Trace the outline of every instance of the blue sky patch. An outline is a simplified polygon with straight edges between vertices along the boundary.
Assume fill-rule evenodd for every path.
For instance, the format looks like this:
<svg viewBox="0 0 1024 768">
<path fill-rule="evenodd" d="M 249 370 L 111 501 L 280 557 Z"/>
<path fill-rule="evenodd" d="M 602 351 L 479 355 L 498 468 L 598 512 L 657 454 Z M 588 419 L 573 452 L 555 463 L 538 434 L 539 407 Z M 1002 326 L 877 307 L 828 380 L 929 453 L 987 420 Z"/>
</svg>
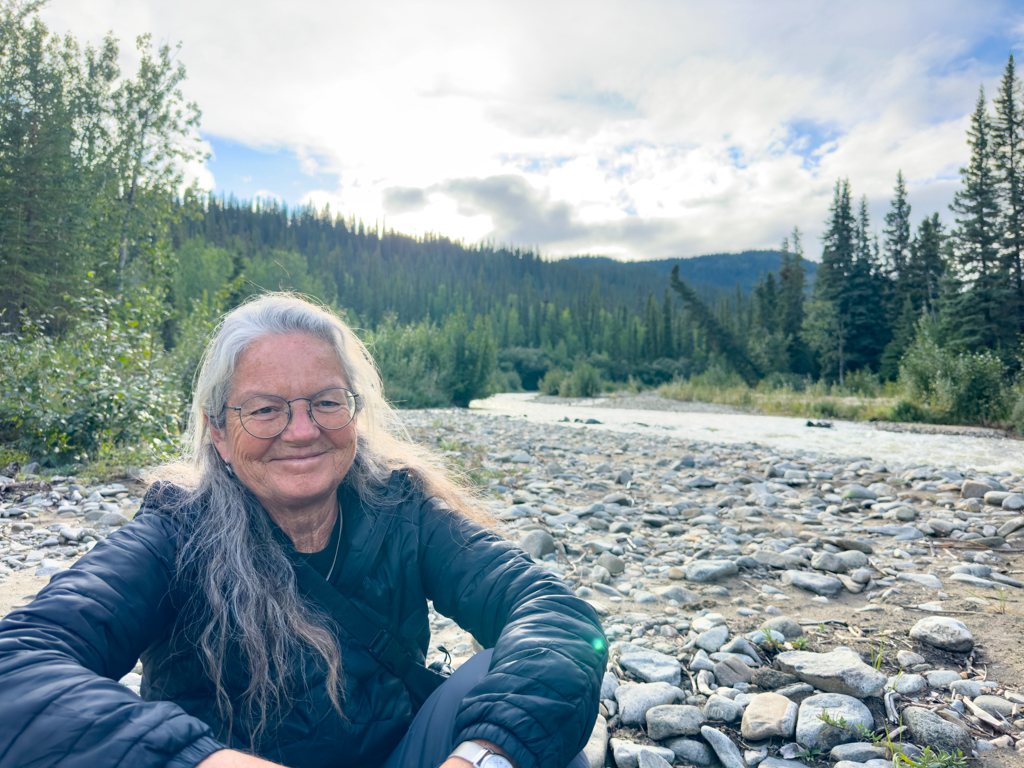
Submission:
<svg viewBox="0 0 1024 768">
<path fill-rule="evenodd" d="M 234 195 L 238 199 L 253 200 L 260 191 L 270 192 L 291 206 L 297 205 L 307 193 L 317 189 L 333 189 L 338 181 L 332 174 L 316 173 L 310 176 L 302 171 L 299 159 L 295 153 L 281 148 L 261 150 L 231 140 L 214 137 L 205 137 L 214 151 L 208 165 L 214 176 L 216 194 Z"/>
</svg>

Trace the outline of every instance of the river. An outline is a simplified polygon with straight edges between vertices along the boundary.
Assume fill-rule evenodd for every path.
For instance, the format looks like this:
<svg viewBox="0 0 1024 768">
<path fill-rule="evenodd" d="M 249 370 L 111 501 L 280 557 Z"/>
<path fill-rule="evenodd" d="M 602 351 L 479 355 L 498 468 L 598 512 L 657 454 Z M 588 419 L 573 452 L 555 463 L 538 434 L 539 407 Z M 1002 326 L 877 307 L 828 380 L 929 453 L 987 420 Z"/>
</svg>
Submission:
<svg viewBox="0 0 1024 768">
<path fill-rule="evenodd" d="M 834 421 L 831 429 L 806 427 L 807 419 L 735 413 L 659 410 L 613 407 L 610 398 L 571 400 L 564 403 L 539 402 L 535 393 L 504 393 L 471 403 L 471 409 L 502 415 L 522 417 L 536 423 L 556 423 L 568 418 L 571 426 L 615 432 L 666 435 L 682 439 L 731 444 L 752 443 L 789 450 L 807 450 L 835 456 L 867 457 L 896 464 L 928 465 L 991 472 L 1005 471 L 1024 474 L 1024 442 L 999 438 L 884 431 L 865 423 Z M 600 425 L 584 425 L 573 420 L 599 419 Z"/>
</svg>

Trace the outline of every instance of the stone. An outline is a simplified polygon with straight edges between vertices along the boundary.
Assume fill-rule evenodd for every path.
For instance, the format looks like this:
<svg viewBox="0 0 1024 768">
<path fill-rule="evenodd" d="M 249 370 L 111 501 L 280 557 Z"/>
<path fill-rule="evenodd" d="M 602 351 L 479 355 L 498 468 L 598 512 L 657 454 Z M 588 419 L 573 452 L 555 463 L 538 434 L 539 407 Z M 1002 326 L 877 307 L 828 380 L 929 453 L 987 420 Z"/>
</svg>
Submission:
<svg viewBox="0 0 1024 768">
<path fill-rule="evenodd" d="M 671 764 L 670 760 L 675 757 L 673 752 L 673 758 L 667 759 L 654 751 L 649 749 L 641 749 L 639 753 L 638 764 L 638 768 L 671 768 Z"/>
<path fill-rule="evenodd" d="M 859 763 L 874 759 L 885 759 L 887 752 L 886 748 L 865 742 L 855 742 L 838 745 L 831 749 L 830 758 L 835 761 L 849 761 Z"/>
<path fill-rule="evenodd" d="M 848 649 L 839 649 L 826 653 L 817 653 L 805 651 L 792 651 L 781 653 L 776 657 L 776 663 L 779 668 L 824 691 L 861 698 L 879 695 L 888 679 L 884 674 L 864 663 L 858 653 Z"/>
<path fill-rule="evenodd" d="M 107 512 L 95 522 L 100 525 L 115 527 L 123 526 L 129 522 L 129 518 L 118 512 Z"/>
<path fill-rule="evenodd" d="M 651 650 L 630 650 L 623 652 L 619 659 L 619 663 L 621 667 L 648 683 L 665 682 L 673 686 L 679 686 L 681 679 L 681 668 L 678 660 L 671 656 Z"/>
<path fill-rule="evenodd" d="M 776 693 L 761 693 L 755 695 L 745 708 L 741 725 L 741 734 L 745 739 L 756 740 L 778 737 L 791 738 L 795 732 L 798 710 L 797 704 Z"/>
<path fill-rule="evenodd" d="M 897 660 L 901 667 L 911 667 L 916 665 L 925 663 L 926 661 L 925 657 L 920 654 L 905 650 L 900 650 L 897 654 Z"/>
<path fill-rule="evenodd" d="M 527 532 L 520 538 L 519 543 L 520 548 L 535 561 L 540 561 L 544 556 L 555 552 L 555 541 L 551 534 L 545 531 L 539 530 L 532 530 Z"/>
<path fill-rule="evenodd" d="M 909 632 L 911 638 L 943 650 L 955 652 L 968 652 L 974 647 L 974 638 L 964 623 L 951 617 L 937 616 L 931 616 L 920 620 Z"/>
<path fill-rule="evenodd" d="M 957 672 L 950 670 L 937 670 L 926 672 L 925 675 L 929 686 L 933 688 L 946 688 L 952 683 L 962 679 Z"/>
<path fill-rule="evenodd" d="M 777 631 L 783 635 L 787 641 L 803 636 L 802 626 L 789 616 L 779 616 L 770 619 L 762 623 L 759 629 L 763 630 L 765 629 Z"/>
<path fill-rule="evenodd" d="M 712 628 L 698 635 L 696 642 L 696 646 L 710 653 L 717 652 L 728 639 L 729 635 L 729 630 L 725 625 Z"/>
<path fill-rule="evenodd" d="M 845 571 L 849 573 L 868 566 L 868 556 L 859 550 L 847 550 L 836 554 L 842 560 L 846 567 Z"/>
<path fill-rule="evenodd" d="M 737 656 L 732 656 L 716 664 L 714 668 L 715 678 L 719 685 L 727 687 L 732 687 L 739 683 L 750 683 L 752 678 L 752 670 L 741 660 Z"/>
<path fill-rule="evenodd" d="M 590 737 L 583 751 L 591 768 L 604 768 L 608 745 L 608 734 L 607 721 L 603 716 L 599 714 Z"/>
<path fill-rule="evenodd" d="M 683 695 L 681 690 L 664 682 L 654 683 L 622 683 L 615 692 L 615 699 L 620 706 L 619 719 L 625 726 L 636 726 L 645 722 L 647 710 L 655 706 L 674 703 Z"/>
<path fill-rule="evenodd" d="M 961 487 L 961 498 L 966 499 L 975 498 L 982 499 L 986 493 L 994 489 L 988 484 L 972 480 L 965 480 Z"/>
<path fill-rule="evenodd" d="M 618 768 L 639 768 L 639 757 L 641 751 L 649 751 L 670 762 L 675 756 L 674 752 L 668 748 L 648 745 L 641 745 L 621 739 L 613 738 L 609 741 L 615 763 Z"/>
<path fill-rule="evenodd" d="M 686 580 L 700 583 L 712 581 L 738 573 L 738 566 L 732 560 L 694 560 L 684 567 Z"/>
<path fill-rule="evenodd" d="M 717 758 L 705 742 L 684 738 L 676 738 L 665 742 L 665 746 L 669 748 L 674 753 L 675 757 L 684 763 L 702 768 L 710 768 L 717 764 Z"/>
<path fill-rule="evenodd" d="M 859 699 L 838 693 L 824 693 L 808 697 L 800 704 L 796 729 L 796 742 L 809 749 L 830 750 L 839 744 L 852 741 L 856 738 L 854 731 L 850 730 L 860 724 L 869 729 L 874 729 L 874 719 L 869 709 Z M 825 712 L 831 718 L 838 720 L 845 719 L 848 728 L 844 729 L 829 725 L 818 716 Z"/>
<path fill-rule="evenodd" d="M 950 683 L 948 687 L 952 693 L 961 695 L 973 699 L 982 695 L 982 689 L 978 681 L 960 679 Z"/>
<path fill-rule="evenodd" d="M 900 573 L 897 578 L 901 580 L 914 582 L 928 588 L 937 589 L 943 589 L 942 583 L 935 575 L 931 574 Z"/>
<path fill-rule="evenodd" d="M 923 676 L 915 674 L 901 674 L 887 681 L 887 688 L 890 687 L 898 693 L 905 695 L 912 695 L 920 692 L 927 688 L 927 682 Z"/>
<path fill-rule="evenodd" d="M 605 568 L 613 576 L 619 575 L 623 573 L 625 569 L 625 563 L 623 559 L 609 552 L 604 552 L 598 557 L 597 564 Z"/>
<path fill-rule="evenodd" d="M 878 494 L 871 490 L 859 484 L 849 484 L 840 489 L 842 499 L 857 500 L 874 500 L 878 498 Z"/>
<path fill-rule="evenodd" d="M 866 540 L 846 537 L 830 539 L 827 541 L 840 549 L 847 550 L 852 550 L 859 551 L 867 555 L 871 555 L 874 551 L 871 542 Z"/>
<path fill-rule="evenodd" d="M 705 716 L 701 709 L 695 706 L 685 705 L 660 705 L 647 710 L 646 719 L 649 737 L 657 741 L 678 736 L 699 735 L 701 726 L 705 721 Z"/>
<path fill-rule="evenodd" d="M 702 597 L 696 593 L 689 590 L 679 585 L 672 585 L 668 586 L 654 588 L 653 592 L 660 597 L 666 600 L 675 600 L 683 605 L 688 605 L 702 602 Z"/>
<path fill-rule="evenodd" d="M 769 690 L 774 690 L 799 682 L 797 676 L 766 667 L 753 670 L 752 679 L 752 683 L 762 689 Z"/>
<path fill-rule="evenodd" d="M 1012 715 L 1014 705 L 1009 701 L 1000 697 L 992 695 L 981 695 L 974 699 L 974 703 L 979 707 L 990 714 L 1008 718 Z"/>
<path fill-rule="evenodd" d="M 828 552 L 821 552 L 815 554 L 811 561 L 811 567 L 815 569 L 835 573 L 845 572 L 847 568 L 843 560 L 836 554 Z"/>
<path fill-rule="evenodd" d="M 738 747 L 729 737 L 720 731 L 709 726 L 702 726 L 701 735 L 710 746 L 718 758 L 724 768 L 746 768 L 744 761 Z"/>
<path fill-rule="evenodd" d="M 1024 494 L 1016 493 L 1012 493 L 1005 498 L 1002 502 L 1001 507 L 1006 510 L 1013 511 L 1018 511 L 1024 509 Z"/>
<path fill-rule="evenodd" d="M 911 706 L 902 710 L 902 722 L 908 729 L 915 743 L 954 753 L 959 750 L 969 755 L 973 745 L 973 739 L 965 729 L 944 719 L 931 711 L 918 707 Z"/>
<path fill-rule="evenodd" d="M 793 570 L 787 570 L 782 575 L 781 582 L 785 585 L 790 585 L 824 596 L 834 596 L 843 590 L 843 585 L 840 580 L 832 576 Z"/>
<path fill-rule="evenodd" d="M 618 680 L 614 673 L 607 671 L 604 674 L 600 691 L 600 697 L 602 700 L 607 699 L 613 699 L 616 690 L 619 686 Z"/>
<path fill-rule="evenodd" d="M 743 715 L 744 708 L 732 700 L 723 696 L 716 694 L 712 694 L 705 705 L 703 711 L 704 716 L 707 720 L 728 722 L 730 723 L 739 720 Z"/>
</svg>

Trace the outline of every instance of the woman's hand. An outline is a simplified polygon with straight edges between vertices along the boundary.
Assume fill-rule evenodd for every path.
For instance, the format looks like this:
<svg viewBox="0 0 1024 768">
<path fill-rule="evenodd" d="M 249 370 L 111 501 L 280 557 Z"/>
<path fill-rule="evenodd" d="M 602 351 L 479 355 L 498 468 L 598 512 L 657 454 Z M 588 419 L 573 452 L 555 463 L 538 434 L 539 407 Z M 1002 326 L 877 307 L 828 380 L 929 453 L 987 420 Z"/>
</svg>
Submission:
<svg viewBox="0 0 1024 768">
<path fill-rule="evenodd" d="M 269 768 L 274 765 L 280 768 L 278 764 L 270 762 L 254 756 L 248 755 L 238 751 L 225 749 L 213 753 L 196 766 L 196 768 Z"/>
</svg>

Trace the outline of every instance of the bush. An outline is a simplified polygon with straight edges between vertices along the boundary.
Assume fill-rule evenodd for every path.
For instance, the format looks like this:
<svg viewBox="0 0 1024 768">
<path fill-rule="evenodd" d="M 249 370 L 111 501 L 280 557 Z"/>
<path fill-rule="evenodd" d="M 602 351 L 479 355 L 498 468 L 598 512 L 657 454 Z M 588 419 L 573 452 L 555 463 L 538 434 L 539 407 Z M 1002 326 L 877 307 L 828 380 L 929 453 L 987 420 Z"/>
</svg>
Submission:
<svg viewBox="0 0 1024 768">
<path fill-rule="evenodd" d="M 1024 434 L 1024 397 L 1020 397 L 1014 405 L 1011 415 L 1011 421 L 1019 434 Z"/>
<path fill-rule="evenodd" d="M 558 395 L 562 381 L 566 376 L 566 372 L 562 369 L 557 367 L 549 370 L 538 382 L 538 390 L 545 395 Z"/>
<path fill-rule="evenodd" d="M 758 384 L 758 389 L 762 391 L 773 391 L 783 389 L 789 390 L 793 392 L 803 392 L 807 386 L 807 378 L 794 373 L 786 373 L 774 372 L 769 374 Z"/>
<path fill-rule="evenodd" d="M 926 335 L 919 335 L 900 363 L 899 383 L 910 400 L 931 406 L 933 411 L 956 423 L 980 424 L 990 423 L 1006 418 L 1010 405 L 1010 394 L 1006 379 L 1007 367 L 996 355 L 988 351 L 955 353 L 942 349 Z"/>
<path fill-rule="evenodd" d="M 690 384 L 699 387 L 705 387 L 722 389 L 745 386 L 745 383 L 741 376 L 736 372 L 714 364 L 701 374 L 695 375 L 690 378 Z"/>
<path fill-rule="evenodd" d="M 562 379 L 559 388 L 559 397 L 592 397 L 601 392 L 601 381 L 597 369 L 587 363 L 577 363 L 574 367 L 572 373 Z"/>
<path fill-rule="evenodd" d="M 852 395 L 870 398 L 879 397 L 881 386 L 878 376 L 866 368 L 861 368 L 846 375 L 844 382 L 844 389 Z"/>
<path fill-rule="evenodd" d="M 889 418 L 895 422 L 925 422 L 930 421 L 925 410 L 925 409 L 915 403 L 905 399 L 900 399 L 891 410 Z"/>
<path fill-rule="evenodd" d="M 0 395 L 0 434 L 35 459 L 67 464 L 101 448 L 128 447 L 165 456 L 179 430 L 183 404 L 177 378 L 169 371 L 159 336 L 159 324 L 163 318 L 162 301 L 140 289 L 132 301 L 122 302 L 98 291 L 82 299 L 68 300 L 71 329 L 59 338 L 43 332 L 44 319 L 35 323 L 24 318 L 19 332 L 0 335 L 0 368 L 4 373 Z"/>
</svg>

